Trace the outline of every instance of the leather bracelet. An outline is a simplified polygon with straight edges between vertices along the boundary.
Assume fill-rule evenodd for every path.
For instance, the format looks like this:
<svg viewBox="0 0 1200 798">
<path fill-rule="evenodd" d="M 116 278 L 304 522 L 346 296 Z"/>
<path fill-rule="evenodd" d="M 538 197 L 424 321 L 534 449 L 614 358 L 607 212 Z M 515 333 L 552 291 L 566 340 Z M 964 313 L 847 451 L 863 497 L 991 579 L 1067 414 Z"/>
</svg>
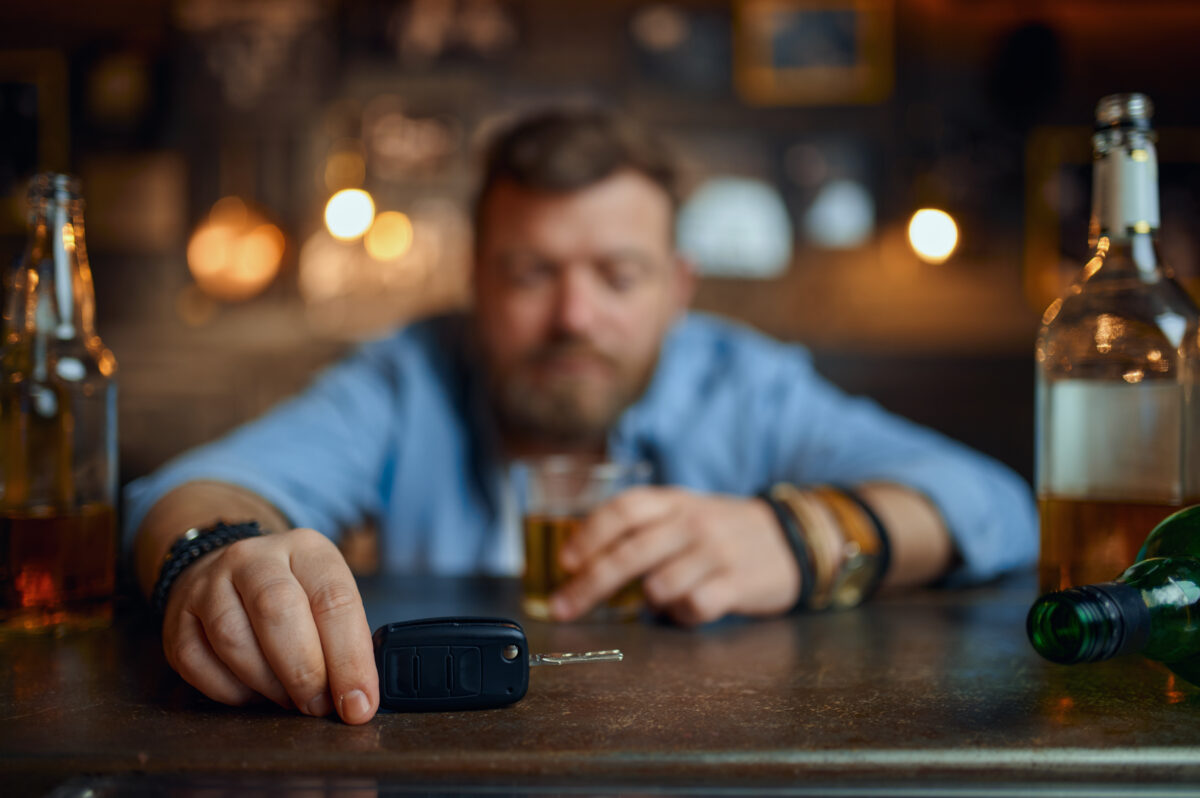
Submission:
<svg viewBox="0 0 1200 798">
<path fill-rule="evenodd" d="M 777 519 L 800 572 L 800 589 L 798 598 L 789 613 L 795 613 L 809 608 L 815 584 L 815 574 L 807 543 L 798 520 L 789 508 L 767 490 L 757 496 L 769 505 Z"/>
<path fill-rule="evenodd" d="M 170 588 L 184 570 L 200 558 L 218 548 L 240 540 L 264 534 L 255 520 L 231 524 L 220 521 L 207 527 L 190 529 L 172 545 L 164 561 L 150 597 L 151 605 L 160 616 L 164 614 Z"/>
<path fill-rule="evenodd" d="M 890 566 L 891 558 L 891 545 L 888 530 L 878 515 L 862 497 L 852 488 L 840 485 L 832 486 L 858 506 L 874 527 L 880 543 L 879 557 L 880 561 L 879 572 L 874 582 L 864 594 L 864 599 L 869 598 L 878 588 L 885 577 Z"/>
<path fill-rule="evenodd" d="M 830 509 L 809 489 L 802 489 L 788 483 L 778 483 L 772 490 L 773 495 L 787 507 L 805 532 L 805 538 L 813 565 L 814 576 L 813 593 L 808 605 L 810 610 L 824 610 L 829 608 L 833 589 L 836 583 L 843 557 L 842 545 L 843 539 L 835 517 Z"/>
</svg>

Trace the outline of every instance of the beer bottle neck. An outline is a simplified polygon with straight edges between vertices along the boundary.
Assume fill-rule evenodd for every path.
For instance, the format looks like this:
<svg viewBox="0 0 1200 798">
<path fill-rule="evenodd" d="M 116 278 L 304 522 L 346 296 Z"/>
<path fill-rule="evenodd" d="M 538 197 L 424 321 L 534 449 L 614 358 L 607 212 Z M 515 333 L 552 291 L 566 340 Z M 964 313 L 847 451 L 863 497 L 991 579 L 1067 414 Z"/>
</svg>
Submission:
<svg viewBox="0 0 1200 798">
<path fill-rule="evenodd" d="M 61 340 L 85 339 L 94 336 L 94 293 L 85 247 L 81 200 L 72 197 L 52 196 L 34 200 L 32 227 L 28 245 L 10 282 L 11 295 L 10 306 L 4 320 L 10 336 L 34 332 Z"/>
<path fill-rule="evenodd" d="M 1151 616 L 1139 590 L 1123 582 L 1116 581 L 1072 588 L 1042 596 L 1032 607 L 1027 619 L 1027 631 L 1034 648 L 1044 657 L 1054 662 L 1068 664 L 1100 661 L 1122 654 L 1141 651 L 1149 638 Z"/>
</svg>

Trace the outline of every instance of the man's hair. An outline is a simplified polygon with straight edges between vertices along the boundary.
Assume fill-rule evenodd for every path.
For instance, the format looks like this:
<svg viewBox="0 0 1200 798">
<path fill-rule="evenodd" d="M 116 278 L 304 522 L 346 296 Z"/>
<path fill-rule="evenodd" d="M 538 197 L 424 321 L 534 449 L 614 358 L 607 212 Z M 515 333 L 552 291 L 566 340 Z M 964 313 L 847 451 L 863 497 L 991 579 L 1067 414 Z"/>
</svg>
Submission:
<svg viewBox="0 0 1200 798">
<path fill-rule="evenodd" d="M 561 108 L 541 111 L 521 118 L 495 135 L 484 152 L 482 180 L 475 200 L 474 219 L 478 232 L 483 206 L 491 190 L 499 183 L 511 182 L 524 189 L 549 192 L 571 192 L 591 186 L 623 170 L 632 170 L 651 180 L 666 192 L 675 211 L 682 200 L 682 168 L 674 151 L 655 133 L 627 118 L 606 110 Z"/>
</svg>

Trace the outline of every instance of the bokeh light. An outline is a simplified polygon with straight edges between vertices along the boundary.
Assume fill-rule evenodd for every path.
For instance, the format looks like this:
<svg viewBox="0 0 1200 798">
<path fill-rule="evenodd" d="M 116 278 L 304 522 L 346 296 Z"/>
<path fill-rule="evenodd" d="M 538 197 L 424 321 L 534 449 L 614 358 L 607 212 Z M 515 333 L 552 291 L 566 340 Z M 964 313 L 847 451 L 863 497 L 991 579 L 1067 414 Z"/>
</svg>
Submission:
<svg viewBox="0 0 1200 798">
<path fill-rule="evenodd" d="M 388 211 L 378 215 L 365 237 L 364 243 L 367 253 L 376 261 L 388 261 L 402 257 L 410 250 L 413 240 L 413 227 L 409 217 L 400 212 Z"/>
<path fill-rule="evenodd" d="M 947 213 L 939 209 L 926 208 L 918 210 L 913 216 L 908 227 L 908 235 L 910 244 L 919 258 L 928 263 L 938 264 L 946 261 L 956 248 L 958 241 L 958 229 L 954 219 Z"/>
<path fill-rule="evenodd" d="M 326 160 L 323 177 L 325 186 L 331 191 L 360 186 L 365 178 L 365 162 L 362 154 L 356 142 L 344 142 L 341 147 L 332 152 Z"/>
<path fill-rule="evenodd" d="M 371 227 L 375 213 L 374 201 L 366 191 L 359 189 L 345 189 L 335 193 L 327 203 L 324 216 L 326 227 L 334 238 L 345 241 L 352 241 L 358 239 Z"/>
<path fill-rule="evenodd" d="M 830 181 L 823 185 L 802 218 L 806 238 L 818 246 L 829 249 L 852 249 L 865 244 L 875 230 L 875 206 L 873 197 L 866 187 L 856 181 L 844 179 Z"/>
<path fill-rule="evenodd" d="M 226 197 L 215 203 L 209 215 L 197 228 L 187 246 L 187 261 L 196 284 L 204 293 L 214 298 L 232 302 L 244 301 L 262 292 L 277 275 L 287 243 L 281 231 L 237 197 Z"/>
</svg>

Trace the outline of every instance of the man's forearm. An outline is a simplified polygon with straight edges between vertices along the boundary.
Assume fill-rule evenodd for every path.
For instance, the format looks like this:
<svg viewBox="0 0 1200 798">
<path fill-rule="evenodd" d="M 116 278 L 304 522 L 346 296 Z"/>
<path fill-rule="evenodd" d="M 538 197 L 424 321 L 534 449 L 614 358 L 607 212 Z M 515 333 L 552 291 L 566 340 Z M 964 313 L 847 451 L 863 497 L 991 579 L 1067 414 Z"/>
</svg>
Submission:
<svg viewBox="0 0 1200 798">
<path fill-rule="evenodd" d="M 144 594 L 149 595 L 158 576 L 159 570 L 170 546 L 190 528 L 209 525 L 219 520 L 231 521 L 256 520 L 266 532 L 284 532 L 289 526 L 285 517 L 270 503 L 247 489 L 227 483 L 211 481 L 197 481 L 183 484 L 166 494 L 150 509 L 138 530 L 134 545 L 134 560 L 139 584 Z"/>
<path fill-rule="evenodd" d="M 858 487 L 857 492 L 873 509 L 887 529 L 891 548 L 891 563 L 884 581 L 884 587 L 898 587 L 928 584 L 946 574 L 954 561 L 954 545 L 946 526 L 937 509 L 926 497 L 908 488 L 892 483 L 868 483 Z"/>
</svg>

